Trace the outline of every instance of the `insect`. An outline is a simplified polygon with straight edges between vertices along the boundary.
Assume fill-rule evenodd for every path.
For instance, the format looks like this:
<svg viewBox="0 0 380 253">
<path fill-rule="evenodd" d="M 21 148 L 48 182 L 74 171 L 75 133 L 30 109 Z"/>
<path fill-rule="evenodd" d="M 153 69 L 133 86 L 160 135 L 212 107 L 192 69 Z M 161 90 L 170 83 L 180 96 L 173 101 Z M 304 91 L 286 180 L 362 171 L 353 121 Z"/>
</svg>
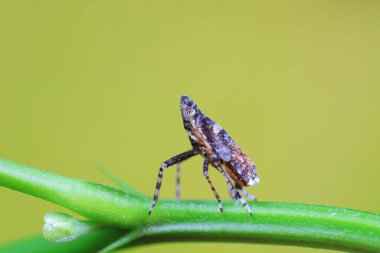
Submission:
<svg viewBox="0 0 380 253">
<path fill-rule="evenodd" d="M 169 167 L 197 155 L 201 155 L 204 159 L 203 166 L 203 174 L 213 192 L 218 204 L 220 211 L 223 212 L 221 200 L 208 174 L 210 164 L 220 172 L 226 181 L 228 186 L 229 192 L 232 198 L 238 200 L 243 206 L 248 213 L 252 216 L 252 212 L 248 204 L 239 192 L 239 190 L 248 198 L 257 201 L 255 197 L 247 192 L 243 187 L 246 186 L 257 185 L 260 181 L 257 175 L 255 165 L 242 150 L 238 147 L 225 130 L 212 120 L 204 115 L 198 108 L 196 104 L 187 96 L 182 96 L 180 102 L 180 107 L 182 115 L 184 127 L 190 140 L 193 149 L 179 154 L 162 163 L 159 169 L 158 178 L 152 203 L 149 209 L 148 214 L 150 215 L 154 207 L 157 203 L 163 177 L 164 170 Z M 177 198 L 179 198 L 179 165 L 177 167 Z"/>
</svg>

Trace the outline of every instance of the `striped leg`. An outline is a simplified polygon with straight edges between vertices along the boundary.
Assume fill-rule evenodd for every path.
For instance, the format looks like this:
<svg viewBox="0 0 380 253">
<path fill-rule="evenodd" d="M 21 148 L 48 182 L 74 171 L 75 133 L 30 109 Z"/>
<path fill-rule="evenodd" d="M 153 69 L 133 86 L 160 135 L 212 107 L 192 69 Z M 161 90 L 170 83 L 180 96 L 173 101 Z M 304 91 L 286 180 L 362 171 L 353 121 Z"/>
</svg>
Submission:
<svg viewBox="0 0 380 253">
<path fill-rule="evenodd" d="M 149 215 L 151 214 L 154 207 L 157 203 L 158 198 L 161 185 L 163 176 L 163 173 L 164 169 L 173 165 L 181 162 L 189 158 L 198 154 L 196 150 L 191 150 L 186 152 L 185 152 L 173 157 L 170 159 L 164 162 L 159 169 L 158 178 L 154 195 L 152 203 L 149 209 L 148 214 Z"/>
<path fill-rule="evenodd" d="M 223 212 L 223 209 L 219 194 L 217 192 L 210 179 L 208 173 L 209 161 L 207 158 L 204 160 L 203 169 L 203 174 L 211 188 L 214 194 L 216 199 L 218 202 L 218 206 L 221 212 Z"/>
<path fill-rule="evenodd" d="M 236 199 L 236 195 L 234 190 L 232 186 L 232 184 L 229 184 L 227 181 L 228 187 L 228 188 L 230 196 L 232 199 L 237 201 L 238 204 L 239 200 Z M 226 173 L 226 175 L 228 178 L 231 183 L 232 181 L 229 175 Z M 235 185 L 236 187 L 236 184 Z"/>
<path fill-rule="evenodd" d="M 227 181 L 229 193 L 231 198 L 234 200 L 236 200 L 238 204 L 240 201 L 236 198 L 236 194 L 233 186 L 232 188 L 232 184 L 228 183 L 228 182 L 229 181 Z M 225 173 L 225 174 L 229 180 L 231 183 L 232 181 L 232 180 L 230 176 L 227 174 L 229 173 Z M 235 186 L 236 190 L 239 190 L 238 186 L 235 182 Z M 218 169 L 219 171 L 221 170 L 219 169 Z"/>
<path fill-rule="evenodd" d="M 221 173 L 225 179 L 231 192 L 231 194 L 235 196 L 235 199 L 239 200 L 240 202 L 248 213 L 252 216 L 253 215 L 251 210 L 248 204 L 245 200 L 240 194 L 238 191 L 233 185 L 229 177 L 222 167 L 220 166 L 217 167 L 217 168 Z"/>
<path fill-rule="evenodd" d="M 257 202 L 258 200 L 255 196 L 249 193 L 241 186 L 235 183 L 235 187 L 236 189 L 241 191 L 243 195 L 247 197 L 249 200 L 253 200 L 253 201 Z"/>
<path fill-rule="evenodd" d="M 177 164 L 176 183 L 176 199 L 179 200 L 180 200 L 180 180 L 181 172 L 180 167 L 181 163 L 179 163 Z"/>
</svg>

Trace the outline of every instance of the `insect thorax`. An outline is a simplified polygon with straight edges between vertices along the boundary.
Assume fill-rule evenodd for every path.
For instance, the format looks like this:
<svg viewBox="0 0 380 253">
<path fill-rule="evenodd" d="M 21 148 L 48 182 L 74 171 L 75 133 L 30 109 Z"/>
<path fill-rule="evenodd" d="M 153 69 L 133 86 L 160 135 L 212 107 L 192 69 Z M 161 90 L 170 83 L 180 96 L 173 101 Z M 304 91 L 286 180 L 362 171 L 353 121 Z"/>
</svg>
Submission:
<svg viewBox="0 0 380 253">
<path fill-rule="evenodd" d="M 184 119 L 184 127 L 187 133 L 192 146 L 198 153 L 205 157 L 209 159 L 211 159 L 213 152 L 212 148 L 202 130 L 202 126 L 204 117 L 201 113 L 197 114 L 190 120 L 192 121 L 188 121 Z"/>
</svg>

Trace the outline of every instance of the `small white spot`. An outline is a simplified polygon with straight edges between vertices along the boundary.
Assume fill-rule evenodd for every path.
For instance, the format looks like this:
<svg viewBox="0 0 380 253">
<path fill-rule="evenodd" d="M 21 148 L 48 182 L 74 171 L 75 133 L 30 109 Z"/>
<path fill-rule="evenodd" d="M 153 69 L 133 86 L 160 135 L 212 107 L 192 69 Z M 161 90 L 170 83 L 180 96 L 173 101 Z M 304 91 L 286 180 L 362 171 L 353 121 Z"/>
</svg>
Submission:
<svg viewBox="0 0 380 253">
<path fill-rule="evenodd" d="M 195 128 L 196 128 L 195 121 L 196 120 L 192 119 L 191 122 L 192 127 Z"/>
<path fill-rule="evenodd" d="M 223 129 L 217 124 L 216 123 L 213 127 L 213 131 L 216 135 L 217 134 Z"/>
<path fill-rule="evenodd" d="M 192 135 L 191 132 L 188 132 L 188 134 L 190 138 L 191 139 L 195 141 L 197 141 L 198 140 L 196 136 Z"/>
<path fill-rule="evenodd" d="M 257 185 L 261 182 L 260 181 L 259 177 L 256 176 L 253 180 L 252 177 L 248 183 L 248 185 L 253 185 L 251 186 Z"/>
</svg>

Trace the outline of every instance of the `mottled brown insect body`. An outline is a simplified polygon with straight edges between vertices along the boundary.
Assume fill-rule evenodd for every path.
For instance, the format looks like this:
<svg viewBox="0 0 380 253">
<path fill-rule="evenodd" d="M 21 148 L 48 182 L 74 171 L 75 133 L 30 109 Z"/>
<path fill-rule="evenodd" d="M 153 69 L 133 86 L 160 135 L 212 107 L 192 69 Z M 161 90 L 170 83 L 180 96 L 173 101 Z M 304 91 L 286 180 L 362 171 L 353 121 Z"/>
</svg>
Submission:
<svg viewBox="0 0 380 253">
<path fill-rule="evenodd" d="M 153 202 L 149 210 L 150 214 L 157 201 L 163 175 L 163 169 L 187 159 L 195 155 L 199 154 L 204 157 L 203 173 L 211 188 L 219 204 L 220 211 L 223 211 L 220 198 L 213 185 L 208 175 L 208 165 L 210 164 L 218 170 L 224 177 L 228 185 L 231 196 L 240 201 L 247 211 L 252 215 L 250 208 L 245 200 L 241 196 L 238 190 L 241 190 L 243 194 L 252 199 L 257 200 L 254 196 L 247 193 L 242 187 L 245 186 L 255 185 L 259 183 L 259 179 L 256 174 L 256 169 L 255 165 L 244 152 L 240 149 L 226 132 L 215 122 L 203 114 L 192 100 L 186 96 L 182 96 L 180 104 L 184 127 L 189 137 L 193 149 L 172 158 L 163 163 L 160 169 L 155 194 L 153 198 Z M 231 183 L 235 181 L 235 186 Z"/>
<path fill-rule="evenodd" d="M 240 149 L 226 132 L 218 124 L 207 117 L 201 112 L 190 98 L 183 96 L 181 100 L 181 109 L 185 128 L 188 134 L 191 143 L 194 149 L 204 157 L 209 159 L 211 164 L 215 167 L 221 165 L 226 170 L 228 174 L 238 185 L 243 186 L 254 185 L 258 180 L 256 176 L 256 169 L 255 165 L 249 157 Z"/>
</svg>

